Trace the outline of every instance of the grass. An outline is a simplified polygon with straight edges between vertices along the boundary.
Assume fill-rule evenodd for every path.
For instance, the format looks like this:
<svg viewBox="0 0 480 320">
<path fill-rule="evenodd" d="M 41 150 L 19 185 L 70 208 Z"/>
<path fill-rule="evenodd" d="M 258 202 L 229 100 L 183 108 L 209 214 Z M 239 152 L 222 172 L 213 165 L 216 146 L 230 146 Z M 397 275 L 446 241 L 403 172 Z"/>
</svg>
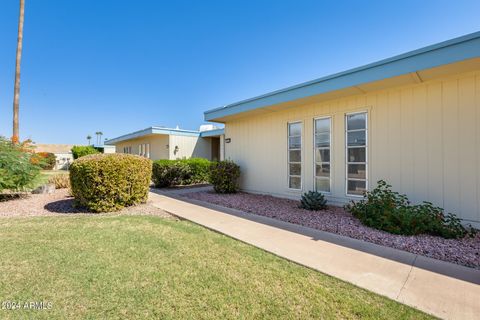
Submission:
<svg viewBox="0 0 480 320">
<path fill-rule="evenodd" d="M 57 318 L 114 319 L 182 318 L 193 319 L 226 318 L 259 318 L 388 319 L 421 319 L 430 317 L 418 311 L 344 282 L 290 262 L 258 249 L 188 222 L 151 216 L 76 216 L 33 218 L 0 218 L 0 301 L 30 302 L 41 301 L 52 304 L 50 310 L 0 310 L 0 319 L 26 318 L 47 319 Z"/>
</svg>

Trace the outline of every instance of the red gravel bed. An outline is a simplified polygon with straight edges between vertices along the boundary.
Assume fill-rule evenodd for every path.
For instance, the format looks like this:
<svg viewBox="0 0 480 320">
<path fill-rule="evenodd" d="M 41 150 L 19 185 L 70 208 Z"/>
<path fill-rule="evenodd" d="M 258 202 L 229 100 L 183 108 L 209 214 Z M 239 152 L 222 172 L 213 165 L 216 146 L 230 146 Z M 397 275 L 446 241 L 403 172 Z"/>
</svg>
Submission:
<svg viewBox="0 0 480 320">
<path fill-rule="evenodd" d="M 438 237 L 426 235 L 408 236 L 394 235 L 362 225 L 360 221 L 340 207 L 329 206 L 327 210 L 319 211 L 310 211 L 298 208 L 299 202 L 292 200 L 263 195 L 242 193 L 222 195 L 210 192 L 194 192 L 185 194 L 182 196 L 223 206 L 304 226 L 369 242 L 406 251 L 417 254 L 473 268 L 480 269 L 480 236 L 479 232 L 474 238 L 466 237 L 462 239 L 445 239 Z"/>
<path fill-rule="evenodd" d="M 82 208 L 75 208 L 73 205 L 73 197 L 70 196 L 68 189 L 59 189 L 51 194 L 30 194 L 18 199 L 9 200 L 0 202 L 0 217 L 18 217 L 41 216 L 46 216 L 74 214 L 94 214 Z M 153 206 L 147 202 L 148 203 L 126 208 L 120 211 L 107 214 L 151 215 L 155 215 L 165 217 L 172 217 L 171 215 L 160 209 Z"/>
</svg>

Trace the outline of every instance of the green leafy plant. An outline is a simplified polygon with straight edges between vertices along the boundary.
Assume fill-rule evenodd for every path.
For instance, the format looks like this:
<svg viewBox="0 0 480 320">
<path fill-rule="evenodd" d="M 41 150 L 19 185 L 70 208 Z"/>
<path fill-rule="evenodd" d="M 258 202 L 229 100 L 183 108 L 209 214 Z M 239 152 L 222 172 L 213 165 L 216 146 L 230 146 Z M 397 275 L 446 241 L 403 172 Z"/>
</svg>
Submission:
<svg viewBox="0 0 480 320">
<path fill-rule="evenodd" d="M 13 192 L 25 191 L 36 187 L 40 180 L 40 167 L 31 162 L 32 153 L 28 145 L 28 142 L 19 144 L 13 143 L 3 137 L 0 137 L 0 192 L 8 191 Z"/>
<path fill-rule="evenodd" d="M 70 170 L 70 179 L 71 191 L 77 205 L 83 206 L 94 212 L 106 212 L 119 210 L 124 207 L 146 202 L 148 195 L 152 172 L 152 164 L 151 160 L 136 155 L 120 154 L 97 154 L 82 157 L 72 163 Z"/>
<path fill-rule="evenodd" d="M 213 186 L 214 190 L 218 193 L 236 193 L 239 189 L 238 179 L 239 179 L 241 173 L 240 168 L 237 164 L 230 160 L 224 160 L 226 161 L 213 162 L 210 167 L 210 182 Z"/>
<path fill-rule="evenodd" d="M 154 161 L 153 166 L 152 180 L 157 188 L 174 186 L 177 185 L 188 185 L 208 182 L 209 178 L 211 161 L 201 158 L 189 158 L 191 159 L 168 160 L 160 160 Z"/>
<path fill-rule="evenodd" d="M 183 184 L 185 181 L 189 181 L 192 174 L 189 166 L 183 162 L 171 160 L 158 160 L 153 163 L 152 175 L 152 179 L 154 183 L 155 187 L 159 188 L 166 187 Z"/>
<path fill-rule="evenodd" d="M 324 195 L 318 192 L 314 191 L 310 191 L 305 193 L 304 193 L 301 198 L 300 205 L 301 208 L 314 211 L 323 210 L 327 208 L 327 204 L 326 206 L 327 201 L 324 196 Z"/>
<path fill-rule="evenodd" d="M 191 158 L 187 159 L 183 159 L 178 161 L 185 164 L 189 167 L 190 171 L 190 176 L 181 184 L 190 184 L 205 183 L 209 181 L 210 167 L 212 162 L 206 159 L 202 158 Z"/>
<path fill-rule="evenodd" d="M 474 234 L 475 230 L 470 227 L 465 227 L 461 224 L 461 220 L 451 213 L 444 213 L 444 209 L 435 206 L 429 202 L 424 202 L 418 205 L 411 205 L 407 197 L 391 190 L 391 185 L 380 179 L 376 188 L 370 192 L 366 192 L 363 200 L 355 202 L 353 201 L 346 205 L 345 209 L 349 211 L 363 223 L 368 226 L 395 234 L 409 235 L 428 234 L 445 238 L 460 238 L 470 234 Z"/>
<path fill-rule="evenodd" d="M 73 146 L 71 150 L 73 155 L 73 159 L 77 159 L 84 156 L 94 154 L 99 154 L 100 152 L 92 146 L 88 145 L 90 146 Z"/>
</svg>

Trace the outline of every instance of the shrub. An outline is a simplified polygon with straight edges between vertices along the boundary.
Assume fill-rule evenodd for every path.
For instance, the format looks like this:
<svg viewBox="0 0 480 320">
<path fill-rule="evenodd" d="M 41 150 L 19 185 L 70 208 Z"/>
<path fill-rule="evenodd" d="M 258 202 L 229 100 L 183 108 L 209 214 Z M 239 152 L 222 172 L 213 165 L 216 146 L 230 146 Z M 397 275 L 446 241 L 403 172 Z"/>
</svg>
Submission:
<svg viewBox="0 0 480 320">
<path fill-rule="evenodd" d="M 179 185 L 185 185 L 208 182 L 209 178 L 210 167 L 211 161 L 201 158 L 189 158 L 191 159 L 171 160 L 158 160 L 154 162 L 153 167 L 152 180 L 157 188 Z"/>
<path fill-rule="evenodd" d="M 56 158 L 55 154 L 47 152 L 40 152 L 32 154 L 31 161 L 34 164 L 39 165 L 41 169 L 46 170 L 52 170 L 55 166 L 56 162 Z"/>
<path fill-rule="evenodd" d="M 213 162 L 210 167 L 210 183 L 213 185 L 214 189 L 217 193 L 234 193 L 239 190 L 238 179 L 240 176 L 240 167 L 231 160 L 224 160 L 226 161 Z"/>
<path fill-rule="evenodd" d="M 75 198 L 76 204 L 83 206 L 94 212 L 108 212 L 122 209 L 124 207 L 146 202 L 148 195 L 150 180 L 152 173 L 152 164 L 151 160 L 136 155 L 120 154 L 99 154 L 85 156 L 73 162 L 70 168 L 70 181 L 72 194 Z"/>
<path fill-rule="evenodd" d="M 99 154 L 100 152 L 92 146 L 73 146 L 71 150 L 73 155 L 73 159 L 77 159 L 84 156 L 94 154 Z"/>
<path fill-rule="evenodd" d="M 209 181 L 209 177 L 211 161 L 203 158 L 189 158 L 191 159 L 178 160 L 185 164 L 189 167 L 190 171 L 190 177 L 188 177 L 180 184 L 187 184 L 204 183 Z"/>
<path fill-rule="evenodd" d="M 323 194 L 320 193 L 315 191 L 310 191 L 308 192 L 303 194 L 301 198 L 301 202 L 300 207 L 304 209 L 315 211 L 319 210 L 323 210 L 327 208 L 326 204 L 327 202 Z"/>
<path fill-rule="evenodd" d="M 192 175 L 190 168 L 188 165 L 182 162 L 173 160 L 158 160 L 153 163 L 152 177 L 155 187 L 159 188 L 172 186 L 181 184 L 189 180 Z"/>
<path fill-rule="evenodd" d="M 363 200 L 349 203 L 344 207 L 348 210 L 364 224 L 368 226 L 395 234 L 409 235 L 428 234 L 445 238 L 460 238 L 470 233 L 475 233 L 474 229 L 470 228 L 465 228 L 457 217 L 450 213 L 445 214 L 442 208 L 433 206 L 431 202 L 424 202 L 419 205 L 411 205 L 407 197 L 391 190 L 391 186 L 381 179 L 376 188 L 370 192 L 366 192 Z"/>
<path fill-rule="evenodd" d="M 69 174 L 57 174 L 50 177 L 49 176 L 48 183 L 50 184 L 54 184 L 56 189 L 70 188 L 70 179 Z"/>
<path fill-rule="evenodd" d="M 29 151 L 28 142 L 19 144 L 15 144 L 0 136 L 0 192 L 7 190 L 12 192 L 23 191 L 34 188 L 39 181 L 40 177 L 40 167 L 32 163 L 31 160 L 32 153 Z"/>
</svg>

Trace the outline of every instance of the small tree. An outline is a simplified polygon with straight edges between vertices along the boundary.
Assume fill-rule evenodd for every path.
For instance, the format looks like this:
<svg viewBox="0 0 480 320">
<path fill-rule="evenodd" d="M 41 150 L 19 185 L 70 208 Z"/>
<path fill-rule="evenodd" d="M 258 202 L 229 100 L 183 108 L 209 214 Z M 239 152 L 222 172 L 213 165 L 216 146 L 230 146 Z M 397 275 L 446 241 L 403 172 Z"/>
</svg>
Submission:
<svg viewBox="0 0 480 320">
<path fill-rule="evenodd" d="M 35 187 L 40 177 L 40 167 L 31 162 L 32 153 L 28 146 L 28 142 L 19 144 L 10 141 L 0 136 L 0 192 L 4 192 L 6 190 L 14 192 L 24 191 Z"/>
</svg>

